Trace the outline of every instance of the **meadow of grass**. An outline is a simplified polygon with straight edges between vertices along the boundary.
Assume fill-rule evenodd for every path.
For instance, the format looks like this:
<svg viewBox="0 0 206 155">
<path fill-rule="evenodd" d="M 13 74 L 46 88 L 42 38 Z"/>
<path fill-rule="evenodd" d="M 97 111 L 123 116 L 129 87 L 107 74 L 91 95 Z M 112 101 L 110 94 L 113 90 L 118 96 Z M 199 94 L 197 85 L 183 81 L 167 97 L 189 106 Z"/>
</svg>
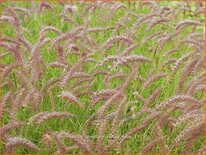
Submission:
<svg viewBox="0 0 206 155">
<path fill-rule="evenodd" d="M 1 5 L 1 94 L 1 153 L 10 153 L 27 154 L 31 153 L 46 154 L 52 153 L 63 154 L 70 153 L 74 154 L 85 153 L 151 153 L 170 154 L 204 153 L 204 146 L 205 138 L 204 131 L 205 73 L 204 67 L 205 57 L 205 20 L 204 15 L 205 5 L 202 1 L 194 2 L 155 2 L 151 1 L 139 2 L 60 2 L 25 2 L 3 1 Z"/>
</svg>

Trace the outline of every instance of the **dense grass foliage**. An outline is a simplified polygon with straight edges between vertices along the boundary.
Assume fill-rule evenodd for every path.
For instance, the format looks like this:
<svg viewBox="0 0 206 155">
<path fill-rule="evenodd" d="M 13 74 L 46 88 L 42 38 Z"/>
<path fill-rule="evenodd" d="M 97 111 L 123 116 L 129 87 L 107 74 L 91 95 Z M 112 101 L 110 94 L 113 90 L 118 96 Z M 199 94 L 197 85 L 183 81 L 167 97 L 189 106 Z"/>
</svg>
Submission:
<svg viewBox="0 0 206 155">
<path fill-rule="evenodd" d="M 1 153 L 18 153 L 22 154 L 35 153 L 54 153 L 58 154 L 75 153 L 159 153 L 163 154 L 174 153 L 204 153 L 205 130 L 204 125 L 205 112 L 204 108 L 205 98 L 204 88 L 205 72 L 204 68 L 205 56 L 205 20 L 204 15 L 205 5 L 202 1 L 192 2 L 155 2 L 151 1 L 139 2 L 65 2 L 58 1 L 54 2 L 22 2 L 6 1 L 1 4 L 1 75 L 2 79 L 1 88 Z"/>
</svg>

